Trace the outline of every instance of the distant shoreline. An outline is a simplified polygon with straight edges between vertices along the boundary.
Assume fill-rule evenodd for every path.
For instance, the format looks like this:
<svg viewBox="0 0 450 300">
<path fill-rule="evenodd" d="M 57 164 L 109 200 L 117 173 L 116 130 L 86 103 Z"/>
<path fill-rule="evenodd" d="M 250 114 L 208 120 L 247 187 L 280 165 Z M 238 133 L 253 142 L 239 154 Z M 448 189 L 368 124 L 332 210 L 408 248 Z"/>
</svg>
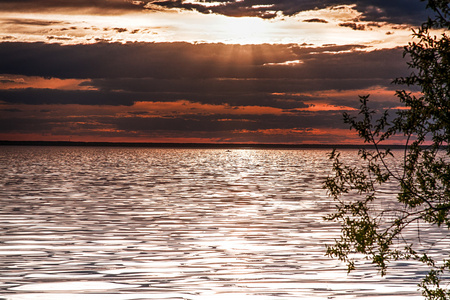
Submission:
<svg viewBox="0 0 450 300">
<path fill-rule="evenodd" d="M 53 146 L 76 147 L 131 147 L 154 148 L 179 148 L 202 149 L 334 149 L 348 149 L 375 148 L 371 145 L 334 144 L 260 144 L 238 143 L 151 143 L 129 142 L 81 142 L 59 141 L 0 141 L 0 146 Z M 404 145 L 383 145 L 379 148 L 404 149 Z"/>
</svg>

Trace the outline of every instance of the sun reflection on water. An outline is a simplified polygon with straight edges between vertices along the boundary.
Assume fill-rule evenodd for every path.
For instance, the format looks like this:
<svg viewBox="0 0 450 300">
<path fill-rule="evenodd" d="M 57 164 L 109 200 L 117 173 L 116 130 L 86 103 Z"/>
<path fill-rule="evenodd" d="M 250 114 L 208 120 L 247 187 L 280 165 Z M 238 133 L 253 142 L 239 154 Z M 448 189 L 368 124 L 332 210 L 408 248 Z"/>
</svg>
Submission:
<svg viewBox="0 0 450 300">
<path fill-rule="evenodd" d="M 0 227 L 4 229 L 0 239 L 0 294 L 8 300 L 49 299 L 224 299 L 229 297 L 247 299 L 354 299 L 358 298 L 397 299 L 417 297 L 415 277 L 422 275 L 420 267 L 409 268 L 411 264 L 398 265 L 387 278 L 381 279 L 371 265 L 362 264 L 356 273 L 348 275 L 343 265 L 324 256 L 326 244 L 332 242 L 340 228 L 322 219 L 333 207 L 321 186 L 329 168 L 326 150 L 223 150 L 116 148 L 5 148 L 0 148 Z M 349 161 L 354 155 L 350 151 L 343 154 Z M 445 240 L 442 247 L 450 248 L 449 241 Z"/>
</svg>

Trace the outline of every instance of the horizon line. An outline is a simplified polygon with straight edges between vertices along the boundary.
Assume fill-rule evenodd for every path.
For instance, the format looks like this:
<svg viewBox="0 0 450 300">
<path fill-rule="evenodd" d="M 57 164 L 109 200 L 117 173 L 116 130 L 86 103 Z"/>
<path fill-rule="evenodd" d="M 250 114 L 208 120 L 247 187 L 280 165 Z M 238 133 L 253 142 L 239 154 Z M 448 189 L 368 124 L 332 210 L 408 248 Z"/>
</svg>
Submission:
<svg viewBox="0 0 450 300">
<path fill-rule="evenodd" d="M 94 147 L 132 147 L 155 148 L 201 148 L 205 149 L 209 148 L 222 149 L 226 149 L 230 148 L 235 149 L 243 148 L 264 149 L 305 149 L 309 148 L 330 149 L 334 148 L 345 149 L 375 148 L 375 146 L 371 144 L 323 144 L 315 143 L 299 144 L 277 143 L 194 143 L 160 142 L 93 142 L 71 141 L 20 141 L 0 140 L 0 146 L 71 146 Z M 386 144 L 387 145 L 378 145 L 379 148 L 404 149 L 405 145 L 394 144 L 390 145 Z"/>
</svg>

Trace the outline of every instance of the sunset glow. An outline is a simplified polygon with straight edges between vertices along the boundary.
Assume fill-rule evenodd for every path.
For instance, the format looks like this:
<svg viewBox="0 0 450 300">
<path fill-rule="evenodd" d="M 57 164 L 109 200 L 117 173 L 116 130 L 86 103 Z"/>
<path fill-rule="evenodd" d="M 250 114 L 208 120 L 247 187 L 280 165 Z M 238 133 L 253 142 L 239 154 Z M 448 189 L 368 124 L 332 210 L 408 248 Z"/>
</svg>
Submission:
<svg viewBox="0 0 450 300">
<path fill-rule="evenodd" d="M 355 112 L 359 106 L 358 96 L 369 94 L 375 109 L 402 108 L 394 94 L 396 87 L 391 84 L 394 78 L 408 74 L 407 58 L 402 58 L 402 47 L 411 40 L 411 28 L 418 27 L 427 14 L 423 3 L 417 0 L 405 11 L 400 0 L 376 6 L 362 1 L 351 4 L 332 0 L 313 5 L 307 2 L 286 1 L 276 2 L 242 0 L 225 2 L 183 1 L 97 1 L 95 6 L 85 1 L 7 1 L 0 2 L 0 55 L 5 58 L 0 63 L 0 97 L 1 125 L 0 140 L 24 140 L 135 141 L 150 142 L 171 141 L 277 143 L 341 143 L 354 142 L 353 135 L 342 122 L 342 112 Z"/>
</svg>

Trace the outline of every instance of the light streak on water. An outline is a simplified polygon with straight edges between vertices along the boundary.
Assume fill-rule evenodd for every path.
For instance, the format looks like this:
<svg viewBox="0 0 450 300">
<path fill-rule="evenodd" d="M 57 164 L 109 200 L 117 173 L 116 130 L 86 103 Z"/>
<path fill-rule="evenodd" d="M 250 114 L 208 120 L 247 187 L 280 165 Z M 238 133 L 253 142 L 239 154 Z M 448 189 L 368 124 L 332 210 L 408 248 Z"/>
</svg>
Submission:
<svg viewBox="0 0 450 300">
<path fill-rule="evenodd" d="M 84 300 L 95 299 L 121 300 L 136 299 L 358 299 L 421 299 L 416 284 L 425 271 L 411 262 L 395 264 L 386 278 L 381 278 L 371 264 L 362 262 L 356 271 L 347 275 L 345 265 L 324 256 L 326 244 L 331 244 L 339 232 L 338 226 L 322 219 L 334 207 L 321 186 L 331 167 L 327 158 L 328 150 L 257 150 L 108 148 L 46 147 L 1 147 L 0 152 L 0 298 L 11 300 L 46 299 Z M 355 150 L 343 150 L 347 162 L 355 157 Z"/>
</svg>

